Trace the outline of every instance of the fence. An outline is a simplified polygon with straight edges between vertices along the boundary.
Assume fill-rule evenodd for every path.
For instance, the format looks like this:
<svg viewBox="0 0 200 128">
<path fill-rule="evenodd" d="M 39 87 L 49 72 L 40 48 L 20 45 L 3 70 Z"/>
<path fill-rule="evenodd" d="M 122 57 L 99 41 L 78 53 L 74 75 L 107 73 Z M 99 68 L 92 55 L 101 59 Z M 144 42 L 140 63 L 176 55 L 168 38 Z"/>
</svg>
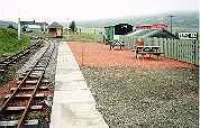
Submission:
<svg viewBox="0 0 200 128">
<path fill-rule="evenodd" d="M 197 40 L 185 40 L 175 39 L 157 38 L 144 38 L 145 45 L 154 45 L 159 46 L 161 47 L 160 52 L 163 52 L 166 57 L 173 58 L 182 61 L 190 63 L 197 65 L 199 65 L 199 41 Z M 125 42 L 125 46 L 132 49 L 135 44 L 136 40 L 141 37 L 125 36 L 120 36 L 119 40 Z"/>
<path fill-rule="evenodd" d="M 93 28 L 81 27 L 77 27 L 78 31 L 82 33 L 95 34 L 105 33 L 104 32 L 104 28 Z"/>
</svg>

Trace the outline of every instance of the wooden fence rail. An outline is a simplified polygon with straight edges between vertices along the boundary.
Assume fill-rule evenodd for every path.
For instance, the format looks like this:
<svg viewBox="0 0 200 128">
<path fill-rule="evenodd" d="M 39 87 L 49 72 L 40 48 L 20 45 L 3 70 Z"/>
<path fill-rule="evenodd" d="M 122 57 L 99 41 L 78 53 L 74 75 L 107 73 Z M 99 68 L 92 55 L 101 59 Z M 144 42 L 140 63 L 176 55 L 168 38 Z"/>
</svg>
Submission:
<svg viewBox="0 0 200 128">
<path fill-rule="evenodd" d="M 166 57 L 172 58 L 185 62 L 191 63 L 197 65 L 199 65 L 199 41 L 197 40 L 187 40 L 175 39 L 157 38 L 143 38 L 145 43 L 145 45 L 154 45 L 159 46 L 161 47 L 160 52 L 163 52 Z M 135 44 L 136 40 L 142 37 L 124 36 L 120 36 L 119 40 L 125 42 L 125 46 L 131 49 L 132 49 Z"/>
</svg>

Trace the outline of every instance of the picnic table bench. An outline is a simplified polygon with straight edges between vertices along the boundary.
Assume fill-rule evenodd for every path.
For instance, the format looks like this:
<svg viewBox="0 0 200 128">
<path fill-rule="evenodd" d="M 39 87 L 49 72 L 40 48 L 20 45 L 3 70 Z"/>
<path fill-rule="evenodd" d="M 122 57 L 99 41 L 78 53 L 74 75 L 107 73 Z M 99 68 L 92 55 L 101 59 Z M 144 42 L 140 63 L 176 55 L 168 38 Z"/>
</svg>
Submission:
<svg viewBox="0 0 200 128">
<path fill-rule="evenodd" d="M 143 56 L 148 54 L 149 55 L 153 55 L 157 56 L 157 59 L 160 55 L 165 54 L 163 52 L 159 52 L 160 50 L 159 51 L 160 47 L 161 46 L 135 46 L 136 48 L 135 52 L 136 50 L 136 59 L 138 54 L 139 54 Z"/>
</svg>

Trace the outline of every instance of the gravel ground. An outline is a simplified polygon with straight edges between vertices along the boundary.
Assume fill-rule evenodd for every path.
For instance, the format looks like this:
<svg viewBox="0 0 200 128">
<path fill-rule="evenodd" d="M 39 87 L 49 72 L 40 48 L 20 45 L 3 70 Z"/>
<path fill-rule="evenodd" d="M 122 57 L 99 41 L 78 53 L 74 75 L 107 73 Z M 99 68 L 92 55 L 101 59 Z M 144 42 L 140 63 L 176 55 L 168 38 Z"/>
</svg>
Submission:
<svg viewBox="0 0 200 128">
<path fill-rule="evenodd" d="M 44 52 L 48 45 L 46 44 L 48 43 L 44 43 L 44 46 L 39 49 L 35 54 L 31 56 L 27 62 L 21 67 L 22 68 L 17 71 L 17 76 L 18 76 L 25 72 L 33 65 L 35 65 L 33 64 L 37 62 L 37 61 L 41 56 Z"/>
<path fill-rule="evenodd" d="M 59 44 L 59 40 L 52 40 L 50 41 L 55 42 L 56 47 L 52 56 L 52 58 L 45 72 L 45 75 L 44 76 L 48 81 L 53 82 L 55 81 L 55 77 L 56 67 L 56 61 L 58 49 Z"/>
<path fill-rule="evenodd" d="M 49 41 L 45 43 L 44 46 L 45 47 L 43 47 L 39 50 L 38 51 L 36 54 L 29 58 L 29 59 L 19 71 L 18 69 L 17 76 L 17 77 L 21 75 L 22 73 L 27 71 L 40 57 L 47 47 L 48 42 L 50 43 L 57 42 L 57 40 L 47 40 Z M 54 82 L 55 77 L 56 63 L 57 52 L 59 43 L 56 43 L 56 47 L 52 56 L 52 58 L 47 68 L 44 76 L 48 81 L 53 82 Z"/>
<path fill-rule="evenodd" d="M 198 107 L 198 75 L 193 73 L 188 69 L 179 69 L 149 70 L 145 69 L 145 70 L 131 67 L 133 68 L 112 67 L 108 68 L 82 67 L 82 71 L 90 89 L 97 103 L 96 107 L 102 114 L 105 120 L 110 127 L 111 128 L 162 128 L 198 128 L 199 124 L 198 117 L 199 112 Z"/>
</svg>

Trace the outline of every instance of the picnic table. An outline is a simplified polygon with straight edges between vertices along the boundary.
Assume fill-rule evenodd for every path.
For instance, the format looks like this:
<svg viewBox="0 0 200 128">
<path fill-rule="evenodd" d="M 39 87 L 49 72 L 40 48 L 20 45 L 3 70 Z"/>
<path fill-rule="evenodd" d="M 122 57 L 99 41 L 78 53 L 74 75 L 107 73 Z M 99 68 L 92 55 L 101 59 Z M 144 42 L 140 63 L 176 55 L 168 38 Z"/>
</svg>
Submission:
<svg viewBox="0 0 200 128">
<path fill-rule="evenodd" d="M 160 51 L 160 46 L 135 46 L 136 48 L 136 57 L 137 59 L 137 55 L 140 54 L 144 57 L 144 55 L 148 55 L 146 54 L 152 55 L 156 55 L 158 59 L 158 57 L 162 54 L 165 54 L 161 52 Z"/>
<path fill-rule="evenodd" d="M 109 43 L 110 45 L 110 50 L 115 47 L 118 46 L 120 49 L 121 51 L 122 47 L 126 46 L 124 44 L 124 42 L 121 42 L 117 40 L 115 41 L 113 41 Z"/>
</svg>

